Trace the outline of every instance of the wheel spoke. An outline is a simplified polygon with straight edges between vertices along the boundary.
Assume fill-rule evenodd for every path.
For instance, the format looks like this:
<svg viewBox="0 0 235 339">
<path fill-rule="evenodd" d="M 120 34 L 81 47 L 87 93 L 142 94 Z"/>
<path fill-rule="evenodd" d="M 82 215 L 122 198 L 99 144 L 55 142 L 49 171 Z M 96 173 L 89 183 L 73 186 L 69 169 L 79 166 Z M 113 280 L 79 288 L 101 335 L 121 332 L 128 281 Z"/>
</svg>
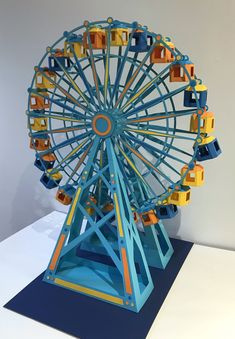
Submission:
<svg viewBox="0 0 235 339">
<path fill-rule="evenodd" d="M 76 66 L 74 63 L 72 64 L 73 66 L 76 70 L 78 74 L 81 78 L 86 88 L 88 93 L 89 93 L 89 99 L 96 108 L 97 109 L 98 107 L 94 99 L 94 95 L 93 94 L 91 85 L 88 81 L 86 76 L 85 75 L 83 68 L 81 66 L 76 54 L 74 50 L 73 45 L 71 45 L 71 49 L 73 54 L 74 60 L 75 58 Z"/>
<path fill-rule="evenodd" d="M 32 133 L 29 133 L 29 136 L 31 136 L 35 138 L 40 136 L 46 133 L 47 134 L 51 134 L 66 133 L 79 130 L 84 130 L 84 126 L 80 126 L 80 125 L 78 126 L 68 127 L 66 128 L 52 129 L 49 130 Z"/>
<path fill-rule="evenodd" d="M 109 110 L 113 108 L 113 104 L 110 101 L 111 96 L 112 92 L 111 85 L 110 74 L 108 77 L 108 85 L 109 83 L 108 87 L 109 101 L 107 97 L 107 102 L 106 106 Z M 103 50 L 103 56 L 104 54 L 103 60 L 104 68 L 105 70 L 106 61 L 105 54 L 105 50 Z M 103 92 L 101 92 L 104 98 L 104 85 L 103 87 Z M 99 86 L 102 87 L 102 85 Z M 110 58 L 111 60 L 111 55 Z M 107 96 L 108 98 L 108 95 Z"/>
<path fill-rule="evenodd" d="M 103 164 L 104 150 L 104 141 L 101 142 L 100 151 L 100 153 L 99 166 L 101 170 L 103 168 Z M 98 194 L 98 203 L 100 206 L 101 201 L 102 187 L 102 180 L 101 176 L 98 180 L 98 188 L 97 186 Z"/>
<path fill-rule="evenodd" d="M 36 95 L 48 100 L 52 103 L 69 111 L 75 114 L 81 118 L 82 119 L 84 119 L 84 115 L 81 113 L 77 111 L 71 107 L 65 104 L 58 100 L 54 99 L 50 98 L 52 97 L 46 97 L 48 96 L 41 94 L 44 92 L 39 92 L 31 88 L 30 93 L 36 94 Z M 88 117 L 85 118 L 88 119 Z"/>
<path fill-rule="evenodd" d="M 135 206 L 138 206 L 138 203 L 135 192 L 135 188 L 134 185 L 138 184 L 138 187 L 140 187 L 142 182 L 138 179 L 137 181 L 138 176 L 136 175 L 135 171 L 131 169 L 131 168 L 127 161 L 126 163 L 124 160 L 126 159 L 120 154 L 120 150 L 119 153 L 116 152 L 118 162 L 121 170 L 127 187 L 129 191 L 130 192 L 129 197 L 131 203 L 134 202 Z"/>
<path fill-rule="evenodd" d="M 156 158 L 160 158 L 159 154 L 165 156 L 163 157 L 168 157 L 172 159 L 185 165 L 188 163 L 170 154 L 159 149 L 155 146 L 150 145 L 143 141 L 136 138 L 132 136 L 127 136 L 127 138 L 130 142 L 130 139 L 136 143 L 137 143 L 143 147 L 152 155 Z M 171 167 L 177 174 L 181 174 L 179 172 L 174 169 L 165 161 L 168 167 Z M 161 161 L 164 162 L 164 159 L 161 158 Z"/>
<path fill-rule="evenodd" d="M 44 117 L 52 119 L 65 121 L 74 122 L 78 123 L 78 122 L 82 123 L 82 122 L 84 123 L 83 119 L 84 120 L 86 120 L 86 118 L 82 119 L 78 120 L 80 119 L 76 119 L 70 118 L 66 116 L 58 116 L 49 114 L 44 114 Z M 53 113 L 55 112 L 50 112 Z M 45 112 L 47 113 L 47 111 Z"/>
<path fill-rule="evenodd" d="M 102 105 L 102 104 L 100 96 L 100 93 L 98 80 L 98 76 L 94 60 L 94 58 L 91 41 L 89 29 L 87 27 L 86 29 L 87 39 L 88 43 L 89 55 L 88 55 L 90 62 L 92 70 L 93 77 L 96 90 L 97 97 L 99 104 L 100 109 Z"/>
<path fill-rule="evenodd" d="M 183 86 L 178 89 L 172 91 L 155 99 L 149 101 L 143 104 L 128 112 L 129 113 L 124 112 L 124 117 L 127 117 L 145 110 L 157 105 L 162 102 L 168 99 L 169 99 L 185 90 L 188 86 L 188 84 L 184 86 Z"/>
<path fill-rule="evenodd" d="M 121 145 L 117 145 L 119 150 L 123 156 L 124 158 L 127 162 L 127 163 L 135 173 L 140 179 L 148 190 L 153 193 L 152 189 L 151 188 L 145 179 L 141 174 L 137 168 L 132 160 L 128 156 L 120 146 Z M 123 141 L 121 139 L 121 141 L 123 145 Z"/>
<path fill-rule="evenodd" d="M 134 69 L 136 65 L 133 61 L 130 66 L 129 71 L 127 75 L 126 80 L 124 85 L 124 89 L 125 87 L 128 83 L 128 82 L 131 78 L 133 74 Z M 140 53 L 136 52 L 135 51 L 134 58 L 132 59 L 137 60 L 138 56 L 138 54 Z M 116 100 L 117 102 L 118 97 Z M 119 106 L 120 108 L 120 105 Z"/>
<path fill-rule="evenodd" d="M 145 139 L 146 137 L 147 139 L 152 141 L 162 146 L 164 146 L 168 148 L 166 149 L 171 149 L 178 152 L 190 157 L 191 159 L 193 155 L 194 154 L 191 154 L 177 147 L 170 143 L 168 143 L 150 135 L 145 135 Z M 134 135 L 129 132 L 127 132 L 129 136 L 130 135 L 132 136 Z"/>
<path fill-rule="evenodd" d="M 68 94 L 64 93 L 63 92 L 64 96 L 63 95 L 56 92 L 50 91 L 52 90 L 47 90 L 47 93 L 51 95 L 52 98 L 57 98 L 60 102 L 69 103 L 69 104 L 78 106 L 75 101 L 76 100 L 74 97 L 74 100 L 68 96 L 66 95 Z M 57 87 L 56 85 L 55 87 Z M 83 111 L 83 108 L 82 109 Z"/>
<path fill-rule="evenodd" d="M 166 190 L 166 188 L 160 179 L 155 172 L 151 169 L 150 170 L 151 175 L 153 175 L 153 176 L 164 190 Z M 166 162 L 164 159 L 161 159 L 163 163 L 167 164 L 168 166 L 169 167 L 173 169 L 178 175 L 180 173 L 178 172 L 174 169 L 167 163 Z M 155 155 L 155 152 L 153 152 L 153 153 L 146 149 L 148 152 L 150 154 L 156 158 L 159 158 L 159 155 Z M 130 139 L 129 141 L 132 146 L 133 146 L 133 143 Z M 146 175 L 147 174 L 144 174 L 144 178 Z M 140 140 L 138 139 L 137 139 L 138 141 Z"/>
<path fill-rule="evenodd" d="M 129 49 L 131 45 L 131 41 L 134 33 L 135 32 L 135 28 L 133 28 L 130 34 L 128 43 L 127 45 L 124 53 L 121 60 L 118 64 L 117 68 L 117 72 L 115 81 L 112 94 L 111 99 L 110 101 L 112 102 L 115 96 L 118 95 L 119 88 L 122 74 L 124 69 L 125 64 L 128 57 L 128 55 Z M 121 49 L 119 49 L 119 54 L 120 56 Z M 116 101 L 115 106 L 117 102 L 118 101 Z"/>
<path fill-rule="evenodd" d="M 76 99 L 67 91 L 58 83 L 57 83 L 51 78 L 46 75 L 45 71 L 41 70 L 41 72 L 39 69 L 38 73 L 43 75 L 42 76 L 44 77 L 52 84 L 64 94 L 66 98 L 70 100 L 73 103 L 86 112 L 88 111 L 88 107 L 87 107 L 83 105 Z"/>
<path fill-rule="evenodd" d="M 64 73 L 68 80 L 69 80 L 70 84 L 73 88 L 83 99 L 86 103 L 88 107 L 89 107 L 92 112 L 93 110 L 90 104 L 89 99 L 88 101 L 85 95 L 84 95 L 82 91 L 71 76 L 70 75 L 66 69 L 60 62 L 57 57 L 54 57 L 59 66 Z M 58 73 L 57 74 L 58 76 Z"/>
<path fill-rule="evenodd" d="M 197 112 L 197 110 L 195 109 L 190 109 L 186 110 L 172 111 L 166 112 L 168 113 L 163 112 L 152 114 L 151 114 L 148 116 L 138 118 L 126 119 L 126 124 L 134 124 L 138 123 L 143 122 L 155 121 L 165 119 L 174 118 L 182 116 L 191 115 Z"/>
<path fill-rule="evenodd" d="M 154 44 L 153 44 L 145 55 L 143 59 L 132 76 L 127 83 L 124 88 L 117 101 L 114 106 L 114 108 L 117 108 L 120 103 L 121 105 L 121 103 L 124 98 L 124 97 L 128 90 L 129 89 L 136 78 L 140 71 L 140 70 L 142 67 L 146 62 L 152 52 L 155 47 Z"/>
<path fill-rule="evenodd" d="M 72 172 L 69 176 L 66 183 L 67 184 L 71 181 L 73 177 L 79 169 L 84 162 L 84 161 L 86 158 L 91 149 L 92 145 L 93 147 L 94 140 L 92 140 L 89 145 L 80 158 L 77 163 Z"/>
<path fill-rule="evenodd" d="M 125 128 L 126 131 L 134 132 L 134 133 L 146 135 L 154 135 L 160 137 L 167 137 L 175 139 L 179 139 L 190 140 L 195 141 L 195 138 L 188 137 L 176 135 L 174 134 L 164 133 L 147 130 L 141 129 L 135 129 Z"/>
<path fill-rule="evenodd" d="M 69 139 L 62 142 L 50 148 L 49 149 L 39 153 L 40 157 L 44 156 L 45 155 L 53 152 L 64 147 L 65 147 L 85 138 L 91 134 L 91 131 L 90 131 L 82 134 Z"/>
<path fill-rule="evenodd" d="M 141 96 L 141 100 L 142 100 L 144 92 L 148 89 L 161 78 L 162 75 L 168 70 L 169 70 L 170 65 L 166 66 L 161 72 L 145 85 L 136 93 L 130 97 L 123 107 L 122 106 L 121 111 L 125 110 L 130 104 L 131 103 L 137 99 Z M 154 88 L 156 87 L 154 86 L 153 86 Z"/>
<path fill-rule="evenodd" d="M 68 116 L 62 114 L 64 113 L 48 111 L 44 111 L 44 113 L 35 113 L 34 111 L 30 111 L 26 113 L 29 118 L 48 118 L 58 120 L 73 122 L 78 123 L 84 123 L 84 121 L 82 121 L 86 119 L 80 120 L 82 119 L 71 118 Z M 46 114 L 49 113 L 54 113 L 59 115 Z"/>
<path fill-rule="evenodd" d="M 84 147 L 86 143 L 91 139 L 89 138 L 87 138 L 83 141 L 76 147 L 71 151 L 61 160 L 60 161 L 58 165 L 52 169 L 50 173 L 52 173 L 52 174 L 57 172 L 60 166 L 65 162 L 71 159 L 73 155 L 74 156 L 82 147 Z"/>
<path fill-rule="evenodd" d="M 148 75 L 149 77 L 149 74 L 152 69 L 154 64 L 152 64 L 152 63 L 148 65 L 145 71 L 138 81 L 133 90 L 133 93 L 137 93 L 137 92 L 145 80 Z"/>
<path fill-rule="evenodd" d="M 129 144 L 124 141 L 121 142 L 134 154 L 141 160 L 144 161 L 142 162 L 146 165 L 147 169 L 148 167 L 152 169 L 161 176 L 165 179 L 172 184 L 174 184 L 174 182 L 167 176 L 161 171 L 158 169 L 149 161 L 142 155 L 136 150 L 129 145 Z"/>
<path fill-rule="evenodd" d="M 149 96 L 153 91 L 157 89 L 160 94 L 159 88 L 157 86 L 161 84 L 163 84 L 163 86 L 165 86 L 165 82 L 164 81 L 168 78 L 169 74 L 169 72 L 162 77 L 161 77 L 151 86 L 141 95 L 134 101 L 134 106 L 136 106 L 139 102 L 143 102 L 145 98 Z M 129 112 L 132 108 L 132 106 L 131 106 L 125 111 L 126 113 Z"/>
<path fill-rule="evenodd" d="M 152 176 L 153 174 L 153 176 L 164 190 L 165 192 L 167 188 L 165 187 L 163 183 L 159 178 L 155 172 L 150 170 L 151 174 Z"/>
<path fill-rule="evenodd" d="M 171 132 L 173 132 L 175 136 L 175 133 L 180 133 L 192 135 L 197 135 L 197 133 L 196 132 L 192 132 L 188 130 L 181 129 L 169 127 L 168 126 L 154 125 L 144 124 L 140 124 L 137 126 L 144 129 L 146 128 L 151 131 L 152 130 Z"/>
<path fill-rule="evenodd" d="M 121 64 L 121 62 L 122 58 L 121 60 L 122 52 L 122 46 L 119 46 L 118 55 L 117 65 L 116 72 L 116 79 L 117 77 L 118 76 Z M 116 91 L 115 98 L 115 102 L 116 102 L 118 98 L 118 94 L 119 86 Z M 112 94 L 111 99 L 111 103 L 113 102 L 112 98 L 114 97 Z M 114 92 L 114 89 L 113 90 Z"/>
<path fill-rule="evenodd" d="M 59 78 L 59 81 L 57 82 L 66 83 L 64 84 L 68 85 L 68 90 L 70 91 L 72 89 L 74 90 L 72 85 L 71 84 L 64 76 L 57 72 L 55 72 L 57 77 Z M 85 102 L 81 96 L 79 94 L 79 97 L 75 100 L 80 100 L 78 101 L 82 104 L 86 103 Z M 84 95 L 89 102 L 89 97 L 84 93 Z M 90 110 L 89 113 L 90 114 L 91 114 Z M 75 91 L 76 93 L 78 92 L 76 91 Z M 71 73 L 72 75 L 72 72 Z M 76 74 L 77 76 L 77 73 Z"/>
<path fill-rule="evenodd" d="M 105 65 L 104 82 L 104 105 L 106 108 L 107 100 L 107 94 L 109 81 L 109 77 L 110 59 L 110 48 L 111 40 L 110 42 L 111 36 L 111 26 L 110 23 L 108 28 L 107 35 L 107 47 L 106 54 Z"/>
</svg>

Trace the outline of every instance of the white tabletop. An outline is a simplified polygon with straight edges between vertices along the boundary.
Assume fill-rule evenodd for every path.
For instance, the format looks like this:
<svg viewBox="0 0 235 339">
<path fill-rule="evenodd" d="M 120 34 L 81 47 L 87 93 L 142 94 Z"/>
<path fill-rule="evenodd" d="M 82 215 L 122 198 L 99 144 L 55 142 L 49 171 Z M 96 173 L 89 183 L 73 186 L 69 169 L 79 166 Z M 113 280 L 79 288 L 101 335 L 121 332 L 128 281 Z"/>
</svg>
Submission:
<svg viewBox="0 0 235 339">
<path fill-rule="evenodd" d="M 235 252 L 194 245 L 187 258 L 153 324 L 147 339 L 235 339 Z M 66 214 L 58 212 L 53 212 L 5 240 L 0 245 L 0 306 L 2 306 L 42 272 L 47 265 Z M 0 312 L 0 320 L 1 338 L 6 339 L 22 338 L 27 339 L 48 339 L 72 338 L 72 337 L 42 324 L 1 307 Z"/>
</svg>

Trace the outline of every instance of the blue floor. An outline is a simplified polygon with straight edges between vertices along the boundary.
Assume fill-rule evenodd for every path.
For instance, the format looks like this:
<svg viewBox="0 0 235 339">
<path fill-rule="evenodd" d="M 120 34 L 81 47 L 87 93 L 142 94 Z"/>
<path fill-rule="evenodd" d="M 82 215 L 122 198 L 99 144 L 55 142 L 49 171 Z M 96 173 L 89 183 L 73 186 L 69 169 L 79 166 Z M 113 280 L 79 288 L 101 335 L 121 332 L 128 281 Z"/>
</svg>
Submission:
<svg viewBox="0 0 235 339">
<path fill-rule="evenodd" d="M 174 254 L 165 270 L 155 269 L 151 269 L 151 274 L 155 287 L 148 300 L 138 314 L 124 309 L 60 287 L 46 283 L 42 281 L 43 273 L 34 280 L 5 305 L 4 307 L 71 335 L 77 338 L 86 339 L 144 339 L 146 336 L 153 322 L 185 259 L 193 246 L 193 243 L 175 239 L 171 239 L 174 250 Z"/>
</svg>

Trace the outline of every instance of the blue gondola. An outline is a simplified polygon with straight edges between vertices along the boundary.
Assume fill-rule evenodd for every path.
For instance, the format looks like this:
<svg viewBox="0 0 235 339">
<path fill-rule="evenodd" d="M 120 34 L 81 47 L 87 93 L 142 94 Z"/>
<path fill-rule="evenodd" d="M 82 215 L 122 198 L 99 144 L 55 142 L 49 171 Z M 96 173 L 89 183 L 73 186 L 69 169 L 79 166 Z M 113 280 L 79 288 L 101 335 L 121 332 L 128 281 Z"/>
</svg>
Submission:
<svg viewBox="0 0 235 339">
<path fill-rule="evenodd" d="M 42 171 L 46 170 L 44 169 L 49 169 L 53 168 L 56 158 L 54 154 L 52 153 L 50 154 L 48 154 L 41 157 L 37 156 L 34 163 L 35 166 Z"/>
<path fill-rule="evenodd" d="M 172 204 L 167 204 L 169 205 L 164 205 L 156 206 L 156 213 L 158 218 L 161 219 L 167 219 L 172 218 L 177 215 L 178 211 L 178 209 L 176 205 Z"/>
<path fill-rule="evenodd" d="M 66 69 L 70 67 L 70 59 L 69 57 L 64 55 L 62 50 L 57 52 L 48 57 L 49 70 L 55 72 L 62 71 L 64 70 L 60 67 L 62 66 L 65 70 Z"/>
<path fill-rule="evenodd" d="M 50 175 L 47 173 L 43 173 L 42 178 L 41 176 L 40 181 L 46 188 L 51 189 L 57 187 L 62 179 L 62 177 L 61 173 L 57 172 L 57 173 Z"/>
<path fill-rule="evenodd" d="M 147 52 L 150 48 L 153 42 L 152 36 L 148 35 L 146 32 L 137 30 L 133 35 L 132 38 L 131 45 L 129 49 L 132 52 Z"/>
<path fill-rule="evenodd" d="M 192 88 L 193 87 L 188 87 L 184 92 L 184 106 L 187 107 L 197 107 L 197 103 L 194 92 Z M 207 102 L 207 87 L 203 85 L 199 85 L 195 86 L 195 91 L 196 91 L 199 104 L 200 107 L 205 107 Z"/>
<path fill-rule="evenodd" d="M 221 151 L 217 138 L 213 137 L 214 136 L 210 136 L 205 138 L 204 139 L 198 146 L 198 148 L 196 154 L 196 159 L 199 161 L 209 160 L 214 158 L 218 157 L 221 152 Z"/>
</svg>

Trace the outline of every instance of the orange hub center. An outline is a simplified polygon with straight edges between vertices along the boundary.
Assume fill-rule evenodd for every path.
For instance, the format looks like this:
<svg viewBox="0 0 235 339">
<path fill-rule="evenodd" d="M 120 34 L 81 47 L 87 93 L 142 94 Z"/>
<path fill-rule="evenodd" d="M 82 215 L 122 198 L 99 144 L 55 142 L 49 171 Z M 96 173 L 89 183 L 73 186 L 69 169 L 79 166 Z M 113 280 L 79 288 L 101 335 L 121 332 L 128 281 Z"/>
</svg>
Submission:
<svg viewBox="0 0 235 339">
<path fill-rule="evenodd" d="M 94 118 L 92 122 L 92 128 L 94 132 L 98 135 L 102 137 L 109 135 L 112 129 L 112 123 L 109 117 L 103 114 L 97 114 Z"/>
</svg>

